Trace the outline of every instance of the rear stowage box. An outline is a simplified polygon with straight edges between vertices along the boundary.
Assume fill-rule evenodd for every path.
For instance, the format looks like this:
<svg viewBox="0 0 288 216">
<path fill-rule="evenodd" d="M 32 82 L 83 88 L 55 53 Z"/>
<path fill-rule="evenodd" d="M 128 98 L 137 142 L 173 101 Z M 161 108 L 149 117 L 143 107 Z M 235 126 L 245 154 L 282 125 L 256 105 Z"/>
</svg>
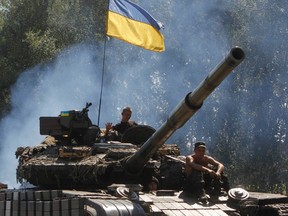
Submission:
<svg viewBox="0 0 288 216">
<path fill-rule="evenodd" d="M 50 135 L 54 136 L 58 135 L 62 135 L 62 133 L 61 126 L 59 122 L 60 118 L 58 117 L 40 117 L 40 134 L 43 135 Z"/>
</svg>

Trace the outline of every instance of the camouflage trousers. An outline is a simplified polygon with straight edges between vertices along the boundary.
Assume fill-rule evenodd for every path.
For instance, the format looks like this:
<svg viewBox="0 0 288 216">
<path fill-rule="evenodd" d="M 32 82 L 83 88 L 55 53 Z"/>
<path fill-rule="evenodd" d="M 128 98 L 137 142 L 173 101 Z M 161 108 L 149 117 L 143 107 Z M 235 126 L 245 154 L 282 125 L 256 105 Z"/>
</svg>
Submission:
<svg viewBox="0 0 288 216">
<path fill-rule="evenodd" d="M 191 174 L 186 176 L 186 178 L 183 189 L 186 192 L 197 197 L 203 196 L 204 195 L 206 191 L 208 194 L 219 195 L 220 195 L 222 189 L 227 192 L 230 189 L 227 177 L 222 174 L 220 179 L 213 178 L 207 173 L 202 172 L 200 171 L 196 171 L 194 170 Z"/>
</svg>

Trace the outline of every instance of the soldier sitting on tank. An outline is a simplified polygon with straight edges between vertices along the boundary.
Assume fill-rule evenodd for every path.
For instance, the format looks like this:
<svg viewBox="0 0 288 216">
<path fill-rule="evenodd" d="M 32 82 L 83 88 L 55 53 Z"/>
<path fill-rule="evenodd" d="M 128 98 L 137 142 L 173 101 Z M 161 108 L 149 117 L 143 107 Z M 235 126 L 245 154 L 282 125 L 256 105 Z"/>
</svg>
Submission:
<svg viewBox="0 0 288 216">
<path fill-rule="evenodd" d="M 227 193 L 229 189 L 229 184 L 227 178 L 223 174 L 224 169 L 224 165 L 212 157 L 205 154 L 206 146 L 204 142 L 196 142 L 194 145 L 194 154 L 186 156 L 185 173 L 186 171 L 186 182 L 184 186 L 183 191 L 188 193 L 202 201 L 208 201 L 209 197 L 206 192 L 211 195 L 217 195 L 217 196 L 221 195 L 221 188 L 223 188 Z"/>
<path fill-rule="evenodd" d="M 132 115 L 132 109 L 129 107 L 124 107 L 121 114 L 122 116 L 121 122 L 113 126 L 111 122 L 107 122 L 106 125 L 106 129 L 105 134 L 106 140 L 114 140 L 121 141 L 123 135 L 129 128 L 139 125 L 134 121 L 130 121 L 130 119 Z M 117 132 L 116 137 L 109 135 L 111 130 L 115 131 Z"/>
</svg>

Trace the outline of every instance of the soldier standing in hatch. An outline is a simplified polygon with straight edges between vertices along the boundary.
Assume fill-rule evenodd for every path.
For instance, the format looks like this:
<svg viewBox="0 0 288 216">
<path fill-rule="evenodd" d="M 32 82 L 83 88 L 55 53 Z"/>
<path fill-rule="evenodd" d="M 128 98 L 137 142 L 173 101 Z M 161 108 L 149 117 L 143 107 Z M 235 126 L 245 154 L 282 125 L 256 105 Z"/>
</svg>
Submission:
<svg viewBox="0 0 288 216">
<path fill-rule="evenodd" d="M 227 178 L 223 174 L 224 169 L 224 165 L 212 157 L 205 154 L 206 148 L 206 144 L 203 142 L 196 142 L 194 145 L 194 154 L 186 156 L 186 162 L 185 166 L 186 176 L 186 183 L 183 190 L 195 196 L 202 201 L 207 201 L 210 197 L 206 195 L 206 191 L 214 195 L 221 195 L 221 186 L 227 191 L 229 190 L 229 186 Z"/>
<path fill-rule="evenodd" d="M 130 121 L 130 119 L 132 115 L 132 110 L 130 107 L 124 107 L 121 114 L 122 116 L 121 122 L 113 126 L 111 122 L 107 122 L 106 125 L 105 137 L 107 137 L 110 130 L 112 130 L 117 131 L 118 135 L 117 140 L 120 141 L 124 133 L 130 128 L 138 125 L 135 121 Z"/>
</svg>

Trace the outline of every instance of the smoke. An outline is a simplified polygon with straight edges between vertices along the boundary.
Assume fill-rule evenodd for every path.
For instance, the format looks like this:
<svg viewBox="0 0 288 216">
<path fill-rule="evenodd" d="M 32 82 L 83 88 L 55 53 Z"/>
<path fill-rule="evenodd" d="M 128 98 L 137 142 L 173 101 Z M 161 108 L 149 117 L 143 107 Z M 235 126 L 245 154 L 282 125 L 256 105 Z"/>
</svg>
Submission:
<svg viewBox="0 0 288 216">
<path fill-rule="evenodd" d="M 262 1 L 252 6 L 241 2 L 210 1 L 208 5 L 205 1 L 180 1 L 141 1 L 141 5 L 165 25 L 163 32 L 165 39 L 166 51 L 162 53 L 153 53 L 115 39 L 107 40 L 106 55 L 104 69 L 104 84 L 100 118 L 98 114 L 102 71 L 103 47 L 98 45 L 84 44 L 76 45 L 66 50 L 52 62 L 32 68 L 22 73 L 17 82 L 13 87 L 11 96 L 12 110 L 1 122 L 0 141 L 0 162 L 1 166 L 0 181 L 6 183 L 11 187 L 16 187 L 15 175 L 17 163 L 14 154 L 18 146 L 34 146 L 45 138 L 39 135 L 39 116 L 57 116 L 62 110 L 82 109 L 86 102 L 92 102 L 89 115 L 94 124 L 100 119 L 99 127 L 105 127 L 105 123 L 109 121 L 116 123 L 120 120 L 121 109 L 125 106 L 131 106 L 133 110 L 132 119 L 141 124 L 147 124 L 157 129 L 166 119 L 175 106 L 205 78 L 209 72 L 217 65 L 233 46 L 237 45 L 242 46 L 246 53 L 246 59 L 237 70 L 237 75 L 231 74 L 206 101 L 200 111 L 170 138 L 167 143 L 177 143 L 182 149 L 182 153 L 186 154 L 192 150 L 191 144 L 198 138 L 213 143 L 216 138 L 218 128 L 225 127 L 221 121 L 227 113 L 239 113 L 239 127 L 245 131 L 245 125 L 253 123 L 265 115 L 264 111 L 253 118 L 245 115 L 255 96 L 252 91 L 256 86 L 251 87 L 254 81 L 245 80 L 245 74 L 253 73 L 264 68 L 271 68 L 280 70 L 279 74 L 288 68 L 286 63 L 284 70 L 277 54 L 281 51 L 281 47 L 287 47 L 283 42 L 288 32 L 283 28 L 286 21 L 287 9 L 282 1 L 273 1 L 273 10 L 269 11 L 269 3 L 261 4 L 262 11 L 255 11 Z M 260 28 L 261 36 L 256 27 L 261 17 L 263 25 L 273 28 L 273 20 L 277 22 L 279 26 L 273 37 L 273 48 L 269 44 L 269 35 L 265 35 L 264 27 Z M 240 76 L 240 79 L 248 89 L 233 89 L 233 84 L 236 76 Z M 282 86 L 287 85 L 287 77 L 278 79 Z M 261 99 L 261 89 L 257 89 L 257 101 Z M 277 21 L 277 7 L 281 19 Z M 266 59 L 261 59 L 263 52 Z M 258 35 L 262 39 L 257 42 Z"/>
<path fill-rule="evenodd" d="M 45 137 L 39 135 L 39 116 L 56 116 L 60 114 L 60 111 L 73 109 L 80 110 L 84 107 L 86 102 L 90 102 L 94 103 L 99 98 L 100 84 L 99 76 L 101 69 L 97 61 L 96 51 L 84 45 L 78 45 L 67 50 L 54 61 L 46 65 L 40 65 L 27 71 L 23 72 L 12 89 L 11 98 L 12 112 L 1 121 L 1 130 L 0 134 L 1 140 L 1 153 L 0 157 L 1 163 L 1 181 L 7 182 L 9 186 L 15 186 L 15 174 L 17 161 L 14 154 L 18 146 L 33 146 L 40 143 Z M 90 111 L 95 122 L 95 108 Z"/>
</svg>

